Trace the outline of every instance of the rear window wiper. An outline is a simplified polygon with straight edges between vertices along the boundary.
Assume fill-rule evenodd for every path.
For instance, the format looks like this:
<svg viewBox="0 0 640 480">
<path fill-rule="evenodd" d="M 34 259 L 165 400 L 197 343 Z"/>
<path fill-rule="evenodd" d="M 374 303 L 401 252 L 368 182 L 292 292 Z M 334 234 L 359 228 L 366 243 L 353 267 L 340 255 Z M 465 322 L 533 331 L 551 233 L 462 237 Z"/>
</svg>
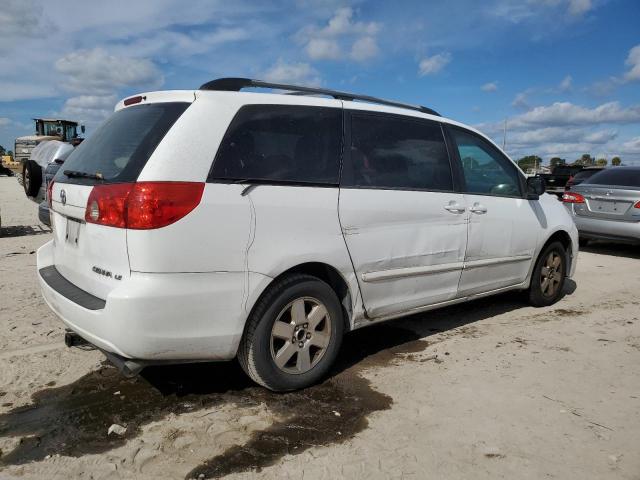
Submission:
<svg viewBox="0 0 640 480">
<path fill-rule="evenodd" d="M 99 180 L 103 180 L 103 176 L 100 172 L 92 173 L 73 170 L 63 170 L 63 174 L 69 178 L 83 178 Z"/>
</svg>

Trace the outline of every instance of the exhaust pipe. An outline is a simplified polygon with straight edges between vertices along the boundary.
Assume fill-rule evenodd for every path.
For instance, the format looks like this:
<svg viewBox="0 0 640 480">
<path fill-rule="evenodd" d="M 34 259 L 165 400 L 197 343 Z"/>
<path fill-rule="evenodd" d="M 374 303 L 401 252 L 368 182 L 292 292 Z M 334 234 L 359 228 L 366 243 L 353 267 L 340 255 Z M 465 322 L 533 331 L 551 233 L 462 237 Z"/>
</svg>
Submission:
<svg viewBox="0 0 640 480">
<path fill-rule="evenodd" d="M 95 349 L 95 347 L 82 337 L 75 332 L 71 330 L 66 330 L 64 340 L 66 346 L 70 348 L 73 347 L 84 347 L 86 350 L 88 346 L 92 349 Z"/>
<path fill-rule="evenodd" d="M 120 372 L 125 378 L 132 378 L 138 375 L 143 369 L 146 365 L 142 363 L 137 362 L 133 360 L 124 358 L 110 352 L 102 351 L 102 352 L 106 357 Z"/>
</svg>

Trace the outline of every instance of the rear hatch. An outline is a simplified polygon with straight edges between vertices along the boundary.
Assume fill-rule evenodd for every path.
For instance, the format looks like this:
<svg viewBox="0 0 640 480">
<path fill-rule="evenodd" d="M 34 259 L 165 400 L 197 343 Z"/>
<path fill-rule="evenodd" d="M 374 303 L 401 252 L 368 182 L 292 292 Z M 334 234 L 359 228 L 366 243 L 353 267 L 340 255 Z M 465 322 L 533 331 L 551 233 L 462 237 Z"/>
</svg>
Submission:
<svg viewBox="0 0 640 480">
<path fill-rule="evenodd" d="M 88 200 L 94 187 L 98 188 L 104 185 L 127 184 L 135 182 L 150 156 L 172 126 L 190 104 L 183 101 L 160 103 L 143 103 L 127 107 L 117 111 L 108 119 L 87 139 L 74 150 L 55 175 L 51 189 L 51 217 L 54 236 L 54 265 L 61 275 L 80 288 L 99 298 L 106 299 L 109 292 L 130 275 L 130 270 L 127 247 L 127 229 L 97 224 L 85 221 Z"/>
</svg>

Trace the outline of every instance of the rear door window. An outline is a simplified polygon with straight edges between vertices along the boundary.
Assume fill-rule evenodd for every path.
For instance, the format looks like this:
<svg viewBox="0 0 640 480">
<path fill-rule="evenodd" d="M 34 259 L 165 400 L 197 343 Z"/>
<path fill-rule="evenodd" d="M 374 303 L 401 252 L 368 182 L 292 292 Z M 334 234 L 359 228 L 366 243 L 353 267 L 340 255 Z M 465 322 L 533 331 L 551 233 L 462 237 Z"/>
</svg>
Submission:
<svg viewBox="0 0 640 480">
<path fill-rule="evenodd" d="M 247 180 L 281 183 L 297 183 L 306 184 L 337 185 L 339 176 L 342 136 L 342 112 L 339 108 L 281 105 L 249 105 L 241 108 L 231 123 L 220 146 L 209 176 L 209 181 L 228 182 Z"/>
<path fill-rule="evenodd" d="M 73 151 L 55 176 L 55 182 L 89 184 L 93 184 L 97 182 L 110 183 L 131 182 L 136 180 L 151 155 L 164 136 L 190 104 L 183 102 L 169 102 L 138 105 L 119 110 L 110 117 L 88 138 Z M 68 177 L 63 171 L 73 171 L 102 176 L 102 180 L 87 178 Z"/>
<path fill-rule="evenodd" d="M 350 165 L 344 172 L 342 185 L 346 187 L 444 191 L 453 191 L 452 171 L 442 130 L 439 123 L 396 115 L 351 113 L 351 126 Z"/>
</svg>

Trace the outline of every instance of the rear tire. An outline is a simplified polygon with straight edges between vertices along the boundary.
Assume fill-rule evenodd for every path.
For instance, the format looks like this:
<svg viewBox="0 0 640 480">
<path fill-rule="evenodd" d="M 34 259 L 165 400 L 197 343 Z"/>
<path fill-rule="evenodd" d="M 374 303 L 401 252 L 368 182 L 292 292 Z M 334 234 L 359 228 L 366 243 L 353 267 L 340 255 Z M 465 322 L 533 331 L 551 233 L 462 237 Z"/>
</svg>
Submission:
<svg viewBox="0 0 640 480">
<path fill-rule="evenodd" d="M 342 309 L 336 294 L 329 285 L 315 277 L 304 274 L 292 274 L 285 276 L 269 287 L 257 304 L 249 317 L 237 356 L 240 364 L 249 377 L 257 383 L 273 391 L 289 391 L 308 387 L 320 381 L 327 374 L 337 355 L 341 344 L 344 328 Z"/>
<path fill-rule="evenodd" d="M 24 166 L 23 171 L 23 185 L 26 195 L 30 197 L 35 197 L 38 195 L 42 182 L 42 169 L 34 160 L 28 160 Z"/>
<path fill-rule="evenodd" d="M 532 306 L 539 307 L 549 306 L 556 302 L 562 295 L 567 269 L 567 253 L 561 242 L 553 242 L 544 248 L 537 260 L 531 277 L 531 281 L 528 293 L 529 302 Z"/>
</svg>

